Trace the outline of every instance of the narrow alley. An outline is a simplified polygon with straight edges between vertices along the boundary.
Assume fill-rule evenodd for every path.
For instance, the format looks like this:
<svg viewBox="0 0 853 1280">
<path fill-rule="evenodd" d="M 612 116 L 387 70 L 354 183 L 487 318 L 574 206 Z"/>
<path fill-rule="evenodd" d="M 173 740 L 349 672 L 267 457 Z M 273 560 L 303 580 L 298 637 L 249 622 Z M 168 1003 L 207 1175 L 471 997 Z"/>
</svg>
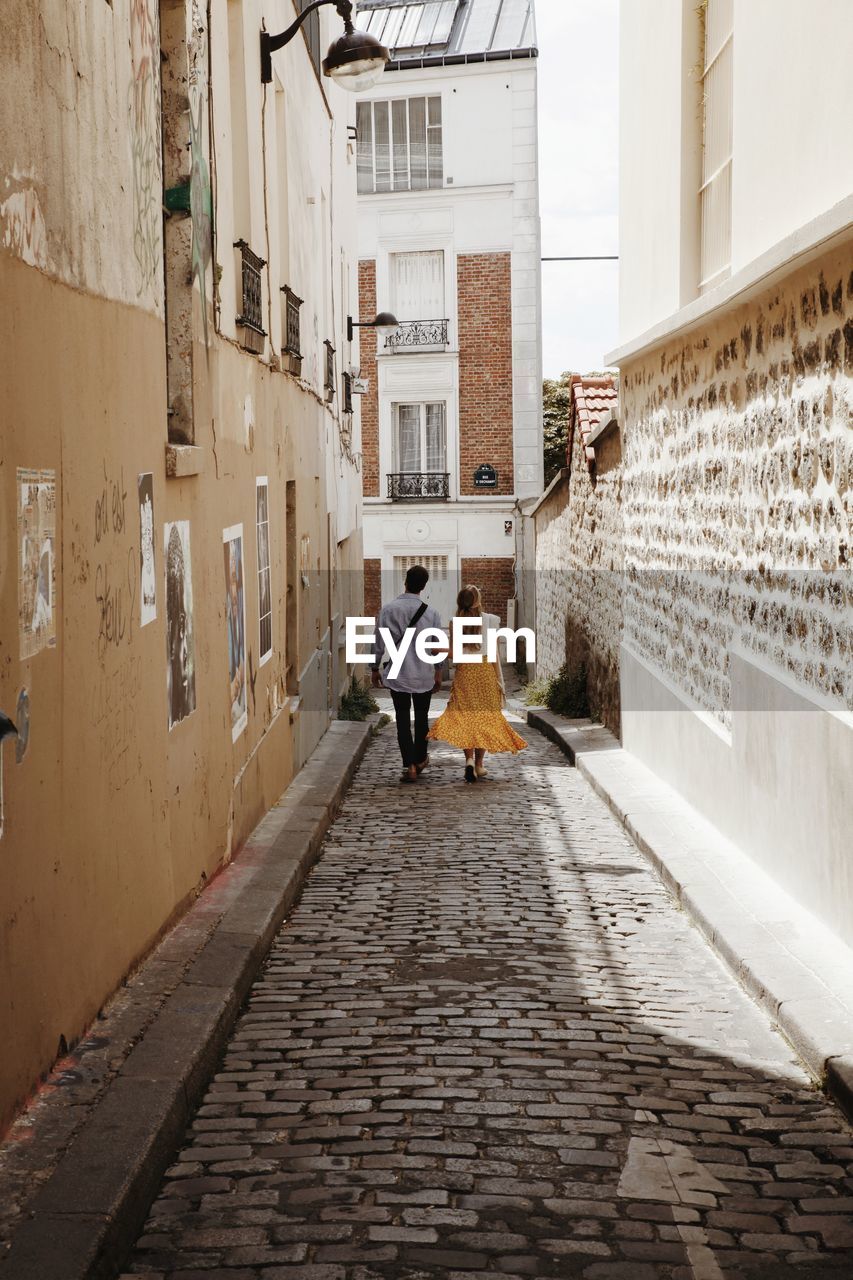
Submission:
<svg viewBox="0 0 853 1280">
<path fill-rule="evenodd" d="M 491 760 L 489 781 L 463 787 L 456 753 L 438 746 L 419 787 L 399 788 L 393 728 L 381 734 L 368 753 L 297 907 L 280 933 L 178 1157 L 169 1170 L 127 1270 L 137 1280 L 405 1280 L 583 1276 L 587 1280 L 721 1280 L 849 1275 L 853 1236 L 853 1138 L 839 1111 L 814 1088 L 789 1047 L 714 956 L 611 815 L 555 747 L 522 725 L 531 745 L 519 758 Z"/>
</svg>

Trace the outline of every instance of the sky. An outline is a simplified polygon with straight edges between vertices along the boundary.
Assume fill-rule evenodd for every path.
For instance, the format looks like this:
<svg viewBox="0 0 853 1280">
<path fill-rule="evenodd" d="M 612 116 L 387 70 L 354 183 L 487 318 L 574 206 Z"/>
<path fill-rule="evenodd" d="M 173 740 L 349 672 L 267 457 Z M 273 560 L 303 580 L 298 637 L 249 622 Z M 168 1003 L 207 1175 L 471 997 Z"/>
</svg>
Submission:
<svg viewBox="0 0 853 1280">
<path fill-rule="evenodd" d="M 618 0 L 536 0 L 539 109 L 539 172 L 543 255 L 618 254 Z M 555 378 L 565 370 L 585 372 L 603 368 L 603 355 L 617 346 L 618 262 L 542 263 L 544 377 Z"/>
</svg>

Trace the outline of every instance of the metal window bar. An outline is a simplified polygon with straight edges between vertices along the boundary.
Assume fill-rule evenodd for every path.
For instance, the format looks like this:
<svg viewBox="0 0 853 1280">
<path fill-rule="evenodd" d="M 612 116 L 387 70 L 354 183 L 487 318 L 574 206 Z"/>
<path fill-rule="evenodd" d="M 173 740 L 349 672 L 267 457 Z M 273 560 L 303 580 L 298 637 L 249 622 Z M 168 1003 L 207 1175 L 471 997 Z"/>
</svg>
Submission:
<svg viewBox="0 0 853 1280">
<path fill-rule="evenodd" d="M 326 353 L 325 364 L 325 389 L 327 393 L 327 399 L 331 399 L 335 393 L 335 366 L 334 362 L 335 350 L 330 341 L 326 340 L 324 343 Z"/>
<path fill-rule="evenodd" d="M 242 285 L 242 313 L 236 317 L 236 324 L 250 329 L 265 337 L 267 333 L 263 327 L 263 293 L 261 272 L 267 262 L 252 251 L 245 240 L 234 241 L 234 247 L 241 250 Z"/>
<path fill-rule="evenodd" d="M 450 475 L 446 472 L 397 472 L 387 474 L 387 492 L 388 498 L 395 501 L 418 500 L 448 500 L 450 492 L 449 483 Z"/>
<path fill-rule="evenodd" d="M 296 357 L 301 357 L 300 310 L 303 300 L 296 295 L 290 287 L 285 285 L 281 290 L 285 295 L 285 344 L 284 351 Z"/>
<path fill-rule="evenodd" d="M 343 386 L 343 399 L 342 412 L 350 415 L 353 411 L 352 384 L 352 376 L 345 371 L 342 376 Z"/>
</svg>

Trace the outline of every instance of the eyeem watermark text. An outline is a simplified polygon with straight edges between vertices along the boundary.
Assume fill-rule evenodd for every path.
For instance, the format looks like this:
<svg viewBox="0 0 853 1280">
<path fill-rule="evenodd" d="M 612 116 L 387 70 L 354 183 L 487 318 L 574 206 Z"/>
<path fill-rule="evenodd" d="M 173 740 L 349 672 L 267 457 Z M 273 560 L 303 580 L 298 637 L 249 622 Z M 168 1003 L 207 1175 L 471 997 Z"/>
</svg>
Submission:
<svg viewBox="0 0 853 1280">
<path fill-rule="evenodd" d="M 387 673 L 392 680 L 398 676 L 405 658 L 413 644 L 415 653 L 421 661 L 434 665 L 440 664 L 449 656 L 454 664 L 480 662 L 482 658 L 482 619 L 475 617 L 453 617 L 450 636 L 440 628 L 406 628 L 398 644 L 388 627 L 379 627 L 378 633 L 390 663 Z M 347 617 L 345 626 L 346 644 L 346 663 L 354 665 L 376 665 L 376 630 L 373 617 Z M 522 627 L 516 630 L 507 627 L 490 629 L 486 633 L 485 655 L 488 662 L 497 662 L 499 642 L 505 641 L 507 662 L 515 663 L 518 641 L 523 640 L 526 646 L 525 655 L 528 661 L 535 662 L 535 635 L 532 629 Z"/>
</svg>

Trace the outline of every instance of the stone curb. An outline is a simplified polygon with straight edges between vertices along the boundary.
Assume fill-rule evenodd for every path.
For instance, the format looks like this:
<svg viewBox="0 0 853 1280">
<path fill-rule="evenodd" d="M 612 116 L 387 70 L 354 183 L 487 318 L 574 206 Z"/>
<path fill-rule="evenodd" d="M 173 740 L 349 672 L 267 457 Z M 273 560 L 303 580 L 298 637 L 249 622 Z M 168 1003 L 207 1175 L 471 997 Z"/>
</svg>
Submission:
<svg viewBox="0 0 853 1280">
<path fill-rule="evenodd" d="M 112 1280 L 139 1233 L 165 1171 L 224 1048 L 237 1015 L 280 926 L 299 893 L 371 738 L 367 724 L 336 721 L 279 801 L 258 824 L 234 865 L 246 871 L 243 882 L 146 1032 L 136 1044 L 44 1186 L 33 1199 L 0 1267 L 1 1280 Z M 187 914 L 203 916 L 209 910 L 203 893 Z"/>
<path fill-rule="evenodd" d="M 753 998 L 769 1014 L 814 1077 L 853 1120 L 853 953 L 683 800 L 670 786 L 627 752 L 608 729 L 588 721 L 568 721 L 542 708 L 517 706 L 512 709 L 525 717 L 529 725 L 557 744 L 601 798 L 652 864 L 683 910 Z"/>
</svg>

